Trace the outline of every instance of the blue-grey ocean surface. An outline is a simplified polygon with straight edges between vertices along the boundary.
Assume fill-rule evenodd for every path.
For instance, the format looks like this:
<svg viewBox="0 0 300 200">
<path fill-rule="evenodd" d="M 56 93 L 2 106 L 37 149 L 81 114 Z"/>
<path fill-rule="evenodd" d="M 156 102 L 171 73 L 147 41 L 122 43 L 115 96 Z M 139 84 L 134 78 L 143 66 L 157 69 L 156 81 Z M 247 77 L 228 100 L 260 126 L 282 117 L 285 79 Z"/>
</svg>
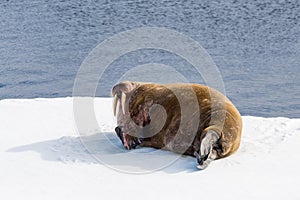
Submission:
<svg viewBox="0 0 300 200">
<path fill-rule="evenodd" d="M 225 83 L 226 95 L 230 98 L 240 111 L 242 115 L 249 115 L 269 117 L 273 116 L 300 117 L 300 8 L 300 0 L 255 0 L 251 1 L 235 0 L 224 1 L 220 0 L 189 0 L 175 1 L 171 0 L 147 1 L 83 0 L 3 0 L 0 3 L 0 99 L 11 98 L 59 97 L 72 96 L 73 84 L 79 67 L 90 51 L 105 39 L 119 32 L 134 28 L 147 26 L 164 27 L 178 31 L 189 36 L 200 43 L 210 54 L 218 67 Z M 201 77 L 196 76 L 192 69 L 186 61 L 168 52 L 152 49 L 146 49 L 127 54 L 121 57 L 112 64 L 101 82 L 97 96 L 109 96 L 112 85 L 131 67 L 152 62 L 173 66 L 191 82 L 203 83 Z"/>
</svg>

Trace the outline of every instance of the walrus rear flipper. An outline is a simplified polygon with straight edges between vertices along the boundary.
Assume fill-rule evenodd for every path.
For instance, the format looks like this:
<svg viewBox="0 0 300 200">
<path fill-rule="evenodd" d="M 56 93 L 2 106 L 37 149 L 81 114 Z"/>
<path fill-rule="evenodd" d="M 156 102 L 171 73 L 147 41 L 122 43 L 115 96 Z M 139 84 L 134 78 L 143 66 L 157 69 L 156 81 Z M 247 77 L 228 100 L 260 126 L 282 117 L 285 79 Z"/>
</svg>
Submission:
<svg viewBox="0 0 300 200">
<path fill-rule="evenodd" d="M 205 169 L 210 163 L 212 161 L 216 158 L 217 154 L 215 150 L 213 150 L 213 146 L 216 144 L 220 137 L 220 136 L 216 131 L 212 130 L 208 130 L 203 137 L 201 141 L 199 154 L 198 152 L 195 152 L 194 155 L 196 156 L 198 164 L 197 168 L 200 169 Z"/>
</svg>

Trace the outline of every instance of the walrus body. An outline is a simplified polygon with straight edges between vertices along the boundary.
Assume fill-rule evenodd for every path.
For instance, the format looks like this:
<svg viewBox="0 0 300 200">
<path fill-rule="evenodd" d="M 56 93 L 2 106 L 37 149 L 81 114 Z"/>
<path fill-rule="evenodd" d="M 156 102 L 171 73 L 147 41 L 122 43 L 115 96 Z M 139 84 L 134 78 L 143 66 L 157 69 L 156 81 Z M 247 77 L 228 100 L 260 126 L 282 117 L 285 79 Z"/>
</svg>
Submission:
<svg viewBox="0 0 300 200">
<path fill-rule="evenodd" d="M 117 102 L 120 102 L 117 117 L 117 121 L 118 125 L 115 129 L 125 148 L 130 149 L 140 146 L 150 147 L 167 150 L 188 155 L 195 156 L 198 162 L 198 168 L 205 169 L 212 160 L 226 157 L 236 152 L 240 144 L 242 125 L 241 117 L 238 111 L 228 98 L 216 90 L 200 84 L 187 84 L 183 83 L 169 84 L 159 84 L 135 82 L 123 82 L 114 86 L 112 93 L 115 97 L 114 112 L 116 115 Z M 161 126 L 160 122 L 164 122 Z M 185 108 L 184 112 L 182 107 Z"/>
</svg>

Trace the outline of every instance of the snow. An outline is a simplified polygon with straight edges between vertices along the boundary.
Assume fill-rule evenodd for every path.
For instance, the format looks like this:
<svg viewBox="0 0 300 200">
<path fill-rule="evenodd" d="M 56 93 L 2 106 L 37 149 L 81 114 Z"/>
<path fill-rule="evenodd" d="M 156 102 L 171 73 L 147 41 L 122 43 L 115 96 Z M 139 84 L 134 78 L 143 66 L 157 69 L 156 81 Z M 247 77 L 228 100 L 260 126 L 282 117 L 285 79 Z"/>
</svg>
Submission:
<svg viewBox="0 0 300 200">
<path fill-rule="evenodd" d="M 92 134 L 79 138 L 73 114 L 73 98 L 57 98 L 55 99 L 8 99 L 0 101 L 0 167 L 0 189 L 1 199 L 118 199 L 160 199 L 165 198 L 184 199 L 280 199 L 288 197 L 288 199 L 299 199 L 300 195 L 297 191 L 300 184 L 300 175 L 298 169 L 300 158 L 298 154 L 298 147 L 300 143 L 300 119 L 279 118 L 266 118 L 247 116 L 243 116 L 244 126 L 241 147 L 237 153 L 227 158 L 215 161 L 205 170 L 201 171 L 197 170 L 195 158 L 185 156 L 180 157 L 172 152 L 143 148 L 131 151 L 122 150 L 120 142 L 114 133 L 115 120 L 112 113 L 112 98 L 95 98 L 95 111 L 99 128 Z M 175 162 L 169 166 L 155 171 L 150 170 L 168 160 L 172 161 L 176 158 Z M 88 153 L 90 151 L 105 159 L 100 162 Z M 153 166 L 145 165 L 150 158 L 155 158 Z M 134 169 L 146 173 L 133 174 Z M 126 170 L 132 173 L 124 172 Z"/>
</svg>

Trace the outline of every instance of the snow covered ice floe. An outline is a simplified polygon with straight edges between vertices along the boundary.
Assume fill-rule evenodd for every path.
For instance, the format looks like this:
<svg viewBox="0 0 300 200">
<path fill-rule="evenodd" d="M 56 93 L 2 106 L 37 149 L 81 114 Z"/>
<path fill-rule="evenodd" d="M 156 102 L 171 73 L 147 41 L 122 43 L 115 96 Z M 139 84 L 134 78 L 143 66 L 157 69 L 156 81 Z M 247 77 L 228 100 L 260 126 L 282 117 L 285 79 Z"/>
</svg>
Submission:
<svg viewBox="0 0 300 200">
<path fill-rule="evenodd" d="M 205 170 L 201 171 L 197 170 L 195 158 L 187 156 L 181 156 L 172 164 L 159 170 L 150 173 L 152 166 L 145 167 L 143 163 L 154 153 L 161 157 L 153 162 L 158 163 L 164 159 L 178 158 L 175 153 L 148 148 L 141 148 L 134 150 L 136 157 L 130 156 L 129 152 L 121 150 L 122 146 L 114 133 L 115 120 L 112 111 L 112 98 L 94 98 L 95 112 L 99 128 L 86 131 L 91 133 L 81 139 L 77 133 L 73 115 L 73 98 L 57 98 L 55 99 L 10 99 L 0 101 L 0 186 L 1 196 L 5 199 L 54 199 L 83 199 L 98 199 L 113 198 L 132 199 L 139 198 L 148 199 L 168 197 L 175 199 L 190 199 L 195 198 L 208 199 L 280 199 L 284 198 L 293 199 L 299 199 L 300 195 L 297 191 L 300 184 L 300 176 L 298 169 L 300 162 L 299 150 L 300 140 L 300 119 L 276 118 L 266 118 L 247 116 L 243 116 L 243 133 L 241 147 L 237 153 L 227 158 L 215 161 Z M 116 167 L 123 167 L 127 164 L 130 169 L 145 170 L 146 174 L 135 175 L 114 170 L 105 163 L 97 161 L 89 152 L 90 151 L 107 158 L 111 158 L 110 162 Z M 117 148 L 111 148 L 113 144 Z M 135 166 L 129 165 L 135 162 Z M 102 140 L 104 134 L 106 139 Z M 90 148 L 88 151 L 86 145 Z"/>
</svg>

